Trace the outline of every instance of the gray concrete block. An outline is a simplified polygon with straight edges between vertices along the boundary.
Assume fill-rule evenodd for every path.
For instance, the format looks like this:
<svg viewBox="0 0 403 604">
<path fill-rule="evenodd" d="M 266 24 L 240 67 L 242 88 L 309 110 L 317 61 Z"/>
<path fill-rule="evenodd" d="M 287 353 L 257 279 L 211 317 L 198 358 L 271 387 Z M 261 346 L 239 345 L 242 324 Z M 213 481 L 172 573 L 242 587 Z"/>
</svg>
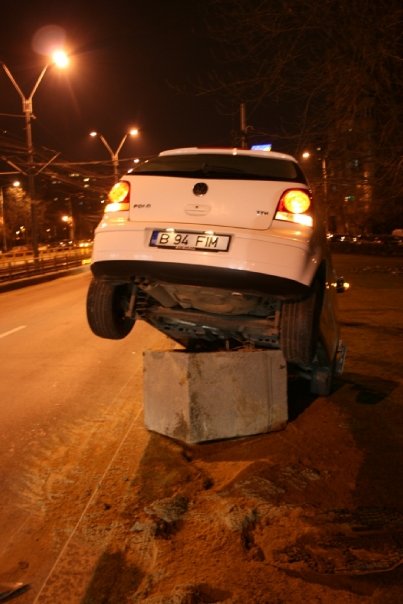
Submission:
<svg viewBox="0 0 403 604">
<path fill-rule="evenodd" d="M 287 368 L 282 352 L 277 350 L 242 350 L 217 352 L 155 351 L 144 352 L 144 415 L 146 427 L 151 430 L 188 443 L 192 443 L 264 433 L 284 428 L 288 419 L 287 394 Z"/>
</svg>

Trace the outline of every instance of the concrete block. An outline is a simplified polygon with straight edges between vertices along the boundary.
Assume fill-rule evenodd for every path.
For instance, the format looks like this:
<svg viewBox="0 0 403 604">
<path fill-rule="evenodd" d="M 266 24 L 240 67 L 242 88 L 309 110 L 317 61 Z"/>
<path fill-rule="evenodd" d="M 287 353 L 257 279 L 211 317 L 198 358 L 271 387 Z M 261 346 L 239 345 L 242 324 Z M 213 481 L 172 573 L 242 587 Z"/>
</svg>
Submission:
<svg viewBox="0 0 403 604">
<path fill-rule="evenodd" d="M 192 443 L 264 433 L 284 428 L 288 419 L 287 392 L 287 368 L 282 352 L 277 350 L 250 350 L 194 353 L 180 351 L 144 351 L 144 415 L 146 427 L 151 430 L 188 443 Z"/>
</svg>

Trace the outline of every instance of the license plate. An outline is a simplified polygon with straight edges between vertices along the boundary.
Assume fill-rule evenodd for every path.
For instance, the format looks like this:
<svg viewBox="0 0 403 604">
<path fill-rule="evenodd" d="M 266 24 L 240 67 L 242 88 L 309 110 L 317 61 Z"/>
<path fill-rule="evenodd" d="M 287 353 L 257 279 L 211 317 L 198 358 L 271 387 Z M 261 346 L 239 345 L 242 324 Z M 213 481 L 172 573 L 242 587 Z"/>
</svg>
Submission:
<svg viewBox="0 0 403 604">
<path fill-rule="evenodd" d="M 149 246 L 154 246 L 164 248 L 191 250 L 220 251 L 228 251 L 231 236 L 219 234 L 208 234 L 201 232 L 163 231 L 153 231 Z"/>
</svg>

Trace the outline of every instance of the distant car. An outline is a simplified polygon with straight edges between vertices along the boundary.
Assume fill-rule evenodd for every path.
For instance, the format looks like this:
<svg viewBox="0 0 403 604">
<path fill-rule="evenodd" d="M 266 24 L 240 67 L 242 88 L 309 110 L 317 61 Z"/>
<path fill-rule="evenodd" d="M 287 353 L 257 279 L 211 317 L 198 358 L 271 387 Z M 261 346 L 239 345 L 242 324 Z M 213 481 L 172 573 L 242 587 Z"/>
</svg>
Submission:
<svg viewBox="0 0 403 604">
<path fill-rule="evenodd" d="M 144 320 L 189 350 L 198 351 L 227 350 L 238 348 L 281 349 L 288 364 L 310 379 L 312 392 L 326 394 L 330 391 L 332 375 L 341 370 L 342 347 L 335 307 L 335 292 L 343 290 L 343 282 L 334 275 L 325 233 L 306 180 L 296 159 L 288 155 L 268 151 L 186 148 L 166 151 L 138 165 L 112 188 L 104 215 L 95 232 L 91 269 L 93 274 L 87 297 L 87 318 L 92 331 L 100 337 L 114 339 L 124 338 L 131 330 L 137 318 Z"/>
<path fill-rule="evenodd" d="M 92 247 L 93 244 L 93 240 L 91 239 L 87 239 L 85 240 L 81 240 L 76 243 L 76 247 L 83 248 L 88 248 Z"/>
<path fill-rule="evenodd" d="M 64 239 L 62 240 L 61 240 L 50 245 L 55 249 L 68 249 L 73 248 L 73 242 L 72 240 Z"/>
</svg>

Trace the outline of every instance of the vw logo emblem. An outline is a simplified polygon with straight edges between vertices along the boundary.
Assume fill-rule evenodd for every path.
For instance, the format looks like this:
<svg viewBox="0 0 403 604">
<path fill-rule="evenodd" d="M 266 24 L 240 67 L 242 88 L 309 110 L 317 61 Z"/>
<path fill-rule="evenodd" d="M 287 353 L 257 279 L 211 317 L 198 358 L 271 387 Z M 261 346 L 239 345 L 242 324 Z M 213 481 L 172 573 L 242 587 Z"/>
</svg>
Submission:
<svg viewBox="0 0 403 604">
<path fill-rule="evenodd" d="M 206 183 L 202 182 L 199 182 L 194 185 L 193 190 L 194 195 L 199 196 L 205 195 L 207 193 L 208 187 Z"/>
</svg>

